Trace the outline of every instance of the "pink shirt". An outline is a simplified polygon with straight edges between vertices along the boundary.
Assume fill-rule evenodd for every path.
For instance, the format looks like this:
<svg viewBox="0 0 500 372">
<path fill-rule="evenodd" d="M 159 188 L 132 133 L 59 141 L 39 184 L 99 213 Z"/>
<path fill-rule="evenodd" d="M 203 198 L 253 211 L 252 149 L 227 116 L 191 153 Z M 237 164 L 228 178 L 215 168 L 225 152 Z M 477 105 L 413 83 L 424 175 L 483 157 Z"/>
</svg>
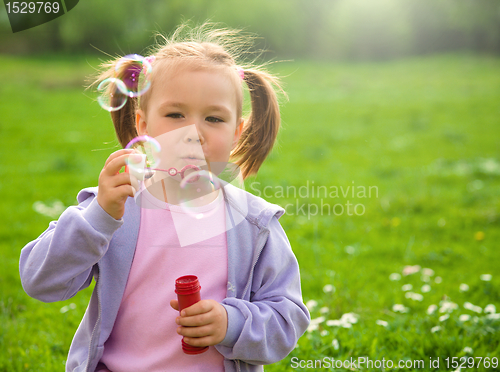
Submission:
<svg viewBox="0 0 500 372">
<path fill-rule="evenodd" d="M 107 366 L 108 370 L 115 372 L 160 371 L 188 371 L 219 372 L 224 371 L 223 356 L 212 346 L 204 353 L 196 355 L 185 355 L 181 348 L 181 336 L 177 334 L 175 319 L 179 314 L 170 305 L 170 300 L 177 298 L 174 291 L 176 278 L 186 275 L 196 275 L 201 283 L 201 299 L 212 299 L 220 302 L 226 297 L 227 279 L 227 246 L 225 228 L 224 200 L 221 191 L 214 202 L 198 209 L 195 216 L 175 205 L 169 205 L 154 198 L 146 191 L 142 195 L 151 203 L 150 208 L 142 208 L 138 240 L 135 254 L 124 294 L 111 335 L 104 345 L 104 352 L 101 362 Z M 182 245 L 179 239 L 186 240 L 186 236 L 196 237 L 190 245 Z M 200 213 L 211 216 L 204 222 L 199 220 Z M 202 240 L 204 231 L 208 233 L 209 238 Z M 213 237 L 215 231 L 222 231 Z"/>
</svg>

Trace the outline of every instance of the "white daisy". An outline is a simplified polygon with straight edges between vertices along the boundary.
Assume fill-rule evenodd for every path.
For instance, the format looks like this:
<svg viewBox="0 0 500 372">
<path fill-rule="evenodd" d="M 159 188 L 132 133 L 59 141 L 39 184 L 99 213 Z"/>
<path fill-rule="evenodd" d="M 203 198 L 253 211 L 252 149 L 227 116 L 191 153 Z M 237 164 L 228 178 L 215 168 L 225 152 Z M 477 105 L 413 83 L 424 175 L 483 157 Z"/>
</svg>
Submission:
<svg viewBox="0 0 500 372">
<path fill-rule="evenodd" d="M 422 301 L 423 299 L 423 295 L 418 293 L 411 292 L 407 292 L 405 295 L 405 297 L 411 299 L 415 301 Z"/>
<path fill-rule="evenodd" d="M 429 277 L 434 275 L 434 271 L 432 269 L 428 268 L 423 268 L 422 270 L 422 274 L 426 276 L 430 276 Z"/>
<path fill-rule="evenodd" d="M 495 305 L 491 304 L 489 304 L 485 307 L 484 311 L 485 313 L 489 313 L 493 314 L 496 313 L 496 309 Z"/>
<path fill-rule="evenodd" d="M 441 306 L 439 310 L 440 313 L 448 312 L 449 313 L 456 309 L 458 309 L 458 305 L 457 304 L 447 300 L 444 300 L 440 302 L 440 306 Z"/>
<path fill-rule="evenodd" d="M 414 266 L 409 265 L 407 266 L 405 266 L 403 270 L 403 275 L 405 276 L 413 274 L 419 272 L 421 268 L 419 265 L 412 265 Z"/>
<path fill-rule="evenodd" d="M 335 350 L 339 350 L 339 341 L 337 339 L 333 339 L 332 341 L 332 345 L 334 349 Z"/>
<path fill-rule="evenodd" d="M 492 277 L 492 275 L 490 274 L 484 274 L 480 276 L 480 279 L 483 281 L 491 281 Z"/>
<path fill-rule="evenodd" d="M 460 283 L 459 290 L 462 292 L 468 291 L 469 290 L 469 286 L 467 284 L 463 283 L 461 285 Z"/>
<path fill-rule="evenodd" d="M 401 279 L 401 275 L 398 273 L 392 273 L 391 275 L 390 273 L 389 279 L 392 281 L 399 281 Z"/>
<path fill-rule="evenodd" d="M 340 320 L 347 323 L 353 324 L 357 323 L 359 315 L 354 313 L 347 313 L 343 314 Z"/>
<path fill-rule="evenodd" d="M 306 305 L 306 307 L 310 310 L 308 311 L 312 311 L 318 304 L 317 301 L 313 300 L 308 300 L 310 301 L 307 301 L 305 305 Z"/>
<path fill-rule="evenodd" d="M 386 321 L 382 320 L 376 320 L 376 324 L 384 327 L 386 327 L 390 324 Z"/>
<path fill-rule="evenodd" d="M 327 320 L 326 323 L 327 326 L 342 326 L 343 322 L 342 321 L 337 319 L 338 320 Z"/>
<path fill-rule="evenodd" d="M 471 316 L 468 314 L 461 314 L 459 317 L 459 321 L 464 322 L 468 321 L 469 319 L 470 321 Z"/>
<path fill-rule="evenodd" d="M 467 309 L 478 313 L 482 313 L 482 308 L 478 306 L 474 305 L 473 304 L 469 302 L 465 302 L 463 306 Z"/>
<path fill-rule="evenodd" d="M 397 304 L 393 305 L 392 309 L 394 312 L 407 313 L 408 313 L 410 309 L 401 304 Z"/>
<path fill-rule="evenodd" d="M 467 354 L 471 354 L 473 353 L 473 349 L 470 347 L 466 346 L 465 348 L 464 346 L 463 352 Z"/>
<path fill-rule="evenodd" d="M 442 321 L 440 322 L 447 320 L 449 318 L 449 314 L 444 314 L 446 315 L 443 315 L 439 317 L 439 321 Z"/>
<path fill-rule="evenodd" d="M 335 287 L 333 285 L 329 284 L 328 284 L 324 286 L 323 289 L 324 292 L 327 293 L 335 292 Z"/>
<path fill-rule="evenodd" d="M 431 315 L 432 314 L 436 311 L 438 307 L 436 306 L 438 305 L 433 304 L 429 306 L 427 310 L 427 314 Z"/>
</svg>

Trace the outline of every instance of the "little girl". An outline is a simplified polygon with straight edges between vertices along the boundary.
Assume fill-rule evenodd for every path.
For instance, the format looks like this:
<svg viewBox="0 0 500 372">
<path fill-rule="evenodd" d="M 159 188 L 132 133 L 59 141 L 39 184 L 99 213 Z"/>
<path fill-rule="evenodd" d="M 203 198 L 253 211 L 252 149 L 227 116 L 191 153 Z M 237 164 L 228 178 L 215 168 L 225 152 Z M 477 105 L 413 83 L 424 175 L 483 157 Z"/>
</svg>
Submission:
<svg viewBox="0 0 500 372">
<path fill-rule="evenodd" d="M 66 371 L 154 372 L 159 371 L 263 371 L 262 365 L 277 362 L 289 354 L 309 324 L 309 314 L 302 301 L 298 263 L 278 219 L 284 212 L 282 208 L 230 185 L 212 190 L 198 208 L 211 217 L 208 225 L 186 222 L 187 210 L 179 208 L 177 194 L 171 192 L 183 179 L 174 171 L 195 166 L 199 168 L 231 161 L 238 165 L 243 178 L 256 173 L 271 150 L 278 132 L 280 117 L 274 86 L 278 87 L 276 78 L 256 67 L 242 69 L 236 61 L 234 32 L 199 27 L 182 40 L 179 31 L 146 59 L 152 67 L 150 89 L 140 97 L 128 97 L 124 106 L 111 112 L 117 136 L 123 148 L 136 136 L 154 137 L 171 156 L 162 157 L 163 166 L 141 182 L 121 168 L 140 160 L 134 150 L 122 149 L 110 155 L 101 171 L 97 188 L 86 188 L 78 194 L 78 205 L 70 207 L 40 237 L 23 248 L 20 259 L 20 274 L 24 289 L 31 296 L 45 302 L 66 300 L 97 280 L 89 305 L 72 342 L 66 364 Z M 202 300 L 179 312 L 174 286 L 176 277 L 195 274 L 200 280 Z M 251 112 L 247 119 L 242 118 L 243 96 L 242 82 L 247 85 L 251 100 Z M 210 346 L 206 352 L 194 355 L 182 353 L 181 339 L 188 345 L 200 347 Z M 112 61 L 97 81 L 101 81 L 114 75 L 118 61 Z M 146 206 L 143 199 L 148 199 L 152 205 Z"/>
</svg>

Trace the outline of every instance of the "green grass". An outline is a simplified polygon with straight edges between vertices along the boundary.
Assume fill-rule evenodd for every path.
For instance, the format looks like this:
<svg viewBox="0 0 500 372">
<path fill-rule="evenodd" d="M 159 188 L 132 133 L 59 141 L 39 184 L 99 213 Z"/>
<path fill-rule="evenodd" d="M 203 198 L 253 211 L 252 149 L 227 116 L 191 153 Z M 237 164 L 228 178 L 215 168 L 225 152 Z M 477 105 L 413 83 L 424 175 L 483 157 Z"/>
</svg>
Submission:
<svg viewBox="0 0 500 372">
<path fill-rule="evenodd" d="M 283 124 L 278 144 L 257 176 L 246 181 L 247 189 L 257 194 L 267 193 L 269 201 L 286 206 L 288 214 L 280 218 L 301 266 L 303 300 L 318 302 L 310 313 L 315 320 L 321 316 L 326 319 L 300 339 L 297 348 L 283 362 L 267 367 L 266 371 L 292 370 L 292 356 L 302 361 L 331 357 L 341 361 L 366 356 L 373 360 L 424 360 L 429 371 L 429 358 L 440 358 L 440 370 L 448 370 L 444 357 L 491 357 L 500 355 L 500 322 L 464 308 L 466 301 L 483 308 L 492 303 L 500 312 L 500 278 L 498 274 L 500 229 L 500 91 L 499 58 L 464 55 L 443 55 L 380 63 L 332 64 L 309 62 L 284 63 L 274 68 L 284 77 L 289 98 L 282 111 Z M 83 57 L 67 59 L 20 59 L 2 56 L 0 91 L 0 134 L 3 142 L 0 154 L 0 189 L 2 193 L 0 235 L 0 371 L 61 371 L 73 335 L 87 305 L 91 288 L 63 303 L 45 304 L 29 298 L 21 288 L 18 271 L 19 250 L 43 231 L 51 219 L 32 210 L 37 200 L 50 205 L 59 200 L 65 205 L 74 204 L 77 192 L 84 187 L 97 185 L 98 174 L 108 154 L 118 147 L 109 117 L 83 90 L 84 78 L 99 61 Z M 445 321 L 438 320 L 443 313 L 426 314 L 428 307 L 446 299 L 459 305 Z M 432 269 L 434 274 L 427 278 L 420 272 L 391 281 L 390 273 L 400 273 L 408 264 Z M 358 313 L 358 321 L 349 328 L 329 326 L 327 320 L 339 319 L 344 313 Z M 410 292 L 423 294 L 422 302 L 405 297 L 404 284 L 413 284 Z M 325 186 L 329 193 L 318 198 L 311 193 L 318 186 Z M 398 313 L 392 308 L 397 303 L 409 308 L 407 313 Z M 285 193 L 302 187 L 302 196 Z M 480 280 L 481 274 L 492 274 L 491 281 Z M 459 321 L 461 314 L 472 315 L 469 321 Z M 459 291 L 461 282 L 469 285 L 469 291 Z M 341 194 L 354 185 L 356 193 Z M 332 292 L 322 290 L 328 284 L 335 286 Z M 387 327 L 376 324 L 377 319 L 388 322 Z M 430 292 L 421 292 L 424 284 L 430 285 Z M 322 204 L 330 204 L 330 208 L 315 209 Z M 358 194 L 365 187 L 367 195 Z"/>
</svg>

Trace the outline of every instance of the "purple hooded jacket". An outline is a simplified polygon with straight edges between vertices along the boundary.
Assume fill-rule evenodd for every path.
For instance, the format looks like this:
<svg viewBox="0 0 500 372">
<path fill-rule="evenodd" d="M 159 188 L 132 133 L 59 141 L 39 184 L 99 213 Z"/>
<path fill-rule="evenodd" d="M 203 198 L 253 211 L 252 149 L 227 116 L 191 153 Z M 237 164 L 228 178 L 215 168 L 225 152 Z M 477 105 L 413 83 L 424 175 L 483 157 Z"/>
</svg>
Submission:
<svg viewBox="0 0 500 372">
<path fill-rule="evenodd" d="M 80 205 L 70 207 L 37 239 L 27 244 L 21 251 L 20 264 L 20 274 L 23 287 L 28 295 L 45 302 L 61 301 L 72 297 L 80 290 L 89 286 L 94 277 L 96 282 L 89 305 L 73 339 L 66 364 L 66 371 L 77 372 L 94 371 L 103 353 L 104 345 L 112 330 L 126 285 L 136 246 L 140 221 L 140 208 L 131 197 L 127 199 L 124 218 L 116 220 L 107 214 L 99 205 L 96 198 L 97 188 L 89 188 L 81 191 L 77 198 Z M 234 187 L 223 187 L 224 197 L 233 214 L 241 210 L 240 222 L 227 231 L 228 257 L 228 278 L 226 298 L 221 302 L 228 314 L 228 329 L 224 340 L 214 347 L 224 356 L 225 371 L 263 371 L 262 365 L 276 362 L 286 357 L 293 349 L 310 322 L 310 316 L 302 301 L 298 263 L 278 219 L 285 212 L 282 208 Z"/>
</svg>

